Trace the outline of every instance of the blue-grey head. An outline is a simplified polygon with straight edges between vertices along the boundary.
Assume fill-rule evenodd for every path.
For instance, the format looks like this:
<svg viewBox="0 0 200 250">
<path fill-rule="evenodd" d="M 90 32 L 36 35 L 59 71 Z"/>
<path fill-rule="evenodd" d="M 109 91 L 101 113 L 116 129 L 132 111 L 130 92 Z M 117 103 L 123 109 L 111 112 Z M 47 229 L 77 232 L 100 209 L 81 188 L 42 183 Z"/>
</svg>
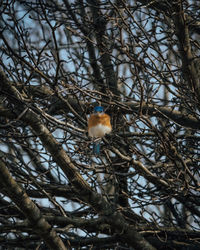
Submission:
<svg viewBox="0 0 200 250">
<path fill-rule="evenodd" d="M 95 113 L 100 112 L 100 113 L 104 112 L 104 108 L 101 106 L 96 106 L 95 108 L 94 106 L 94 111 Z"/>
</svg>

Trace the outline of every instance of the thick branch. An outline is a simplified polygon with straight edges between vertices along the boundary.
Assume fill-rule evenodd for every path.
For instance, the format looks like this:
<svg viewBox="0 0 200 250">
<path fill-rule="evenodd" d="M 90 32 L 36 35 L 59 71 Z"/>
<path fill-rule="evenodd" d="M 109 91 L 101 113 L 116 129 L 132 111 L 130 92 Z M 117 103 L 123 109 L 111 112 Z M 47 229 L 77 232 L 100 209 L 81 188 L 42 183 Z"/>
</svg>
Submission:
<svg viewBox="0 0 200 250">
<path fill-rule="evenodd" d="M 6 167 L 5 163 L 1 160 L 0 161 L 0 173 L 1 171 L 0 178 L 1 186 L 4 188 L 10 199 L 14 201 L 15 203 L 30 222 L 32 226 L 34 231 L 41 237 L 43 238 L 43 239 L 50 249 L 57 250 L 55 249 L 62 250 L 68 249 L 64 246 L 64 245 L 61 239 L 57 236 L 56 232 L 52 229 L 49 223 L 45 220 L 37 206 L 34 204 L 23 190 L 12 177 Z"/>
<path fill-rule="evenodd" d="M 182 5 L 182 1 L 177 0 L 174 5 L 175 13 L 173 16 L 175 27 L 176 34 L 178 38 L 179 44 L 179 49 L 182 60 L 182 65 L 183 75 L 185 79 L 188 83 L 189 87 L 200 96 L 200 90 L 199 69 L 199 64 L 198 67 L 195 67 L 194 56 L 193 58 L 192 52 L 189 34 L 188 21 L 187 15 L 185 14 L 183 9 L 181 5 Z"/>
<path fill-rule="evenodd" d="M 95 1 L 88 0 L 88 2 L 91 6 L 91 8 L 93 16 L 95 33 L 100 56 L 99 60 L 100 60 L 102 66 L 105 74 L 106 82 L 107 80 L 107 85 L 106 87 L 111 90 L 114 94 L 118 95 L 119 94 L 117 88 L 117 80 L 113 65 L 111 61 L 111 57 L 110 54 L 108 40 L 109 42 L 108 36 L 106 39 L 106 25 L 107 21 L 105 16 L 102 13 L 100 8 L 100 4 L 101 4 L 99 0 L 95 0 Z M 103 89 L 102 87 L 102 91 L 105 91 L 104 87 Z"/>
</svg>

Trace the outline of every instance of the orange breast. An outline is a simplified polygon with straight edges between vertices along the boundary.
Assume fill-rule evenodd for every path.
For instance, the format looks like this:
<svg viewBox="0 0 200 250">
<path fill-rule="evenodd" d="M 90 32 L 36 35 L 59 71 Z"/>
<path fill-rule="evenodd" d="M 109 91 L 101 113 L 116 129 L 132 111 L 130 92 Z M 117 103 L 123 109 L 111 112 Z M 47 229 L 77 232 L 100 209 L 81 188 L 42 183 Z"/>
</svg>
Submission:
<svg viewBox="0 0 200 250">
<path fill-rule="evenodd" d="M 89 119 L 88 122 L 88 128 L 94 127 L 99 124 L 102 124 L 103 125 L 111 128 L 110 117 L 109 115 L 105 114 L 92 114 Z"/>
</svg>

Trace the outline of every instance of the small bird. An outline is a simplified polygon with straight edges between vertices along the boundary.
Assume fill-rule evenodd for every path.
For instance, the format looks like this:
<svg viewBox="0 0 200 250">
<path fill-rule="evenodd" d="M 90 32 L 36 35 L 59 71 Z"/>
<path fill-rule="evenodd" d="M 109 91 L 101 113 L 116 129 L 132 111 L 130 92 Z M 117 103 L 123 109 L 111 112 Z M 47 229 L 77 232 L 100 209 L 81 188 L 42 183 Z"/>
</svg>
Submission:
<svg viewBox="0 0 200 250">
<path fill-rule="evenodd" d="M 90 117 L 88 120 L 88 132 L 90 137 L 95 138 L 101 138 L 105 136 L 105 134 L 110 133 L 112 129 L 110 121 L 110 117 L 109 115 L 104 113 L 104 111 L 103 107 L 99 106 L 95 106 L 97 107 L 94 107 L 94 112 Z M 100 144 L 99 140 L 96 142 L 94 142 L 93 147 L 93 153 L 99 155 L 100 153 Z"/>
</svg>

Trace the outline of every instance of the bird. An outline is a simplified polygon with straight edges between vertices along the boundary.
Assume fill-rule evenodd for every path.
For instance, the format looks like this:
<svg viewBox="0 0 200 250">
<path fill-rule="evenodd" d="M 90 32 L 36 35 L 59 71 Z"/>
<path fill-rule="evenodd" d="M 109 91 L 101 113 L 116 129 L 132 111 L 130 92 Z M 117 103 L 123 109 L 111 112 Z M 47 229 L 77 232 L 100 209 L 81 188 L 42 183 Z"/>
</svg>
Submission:
<svg viewBox="0 0 200 250">
<path fill-rule="evenodd" d="M 112 125 L 111 127 L 110 117 L 108 114 L 104 113 L 104 108 L 101 106 L 95 106 L 94 109 L 94 111 L 90 116 L 88 120 L 88 132 L 89 136 L 93 138 L 93 140 L 96 138 L 101 138 L 112 131 Z M 93 153 L 97 155 L 101 154 L 100 153 L 100 142 L 98 139 L 97 141 L 93 141 Z"/>
</svg>

